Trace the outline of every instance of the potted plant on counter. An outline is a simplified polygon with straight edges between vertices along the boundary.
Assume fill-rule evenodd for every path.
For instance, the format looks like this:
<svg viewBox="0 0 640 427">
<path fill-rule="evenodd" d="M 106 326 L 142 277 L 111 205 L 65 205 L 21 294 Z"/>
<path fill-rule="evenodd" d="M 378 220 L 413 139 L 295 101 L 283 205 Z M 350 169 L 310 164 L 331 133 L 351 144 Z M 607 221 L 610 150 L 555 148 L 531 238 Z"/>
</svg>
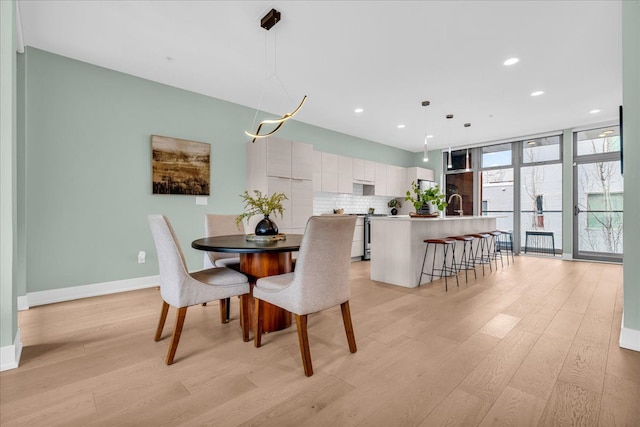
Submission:
<svg viewBox="0 0 640 427">
<path fill-rule="evenodd" d="M 421 190 L 419 185 L 414 180 L 411 184 L 411 189 L 406 192 L 405 200 L 411 202 L 416 210 L 416 215 L 433 216 L 437 216 L 438 212 L 432 212 L 430 207 L 434 206 L 439 211 L 443 211 L 447 205 L 445 195 L 441 193 L 438 185 Z"/>
<path fill-rule="evenodd" d="M 263 219 L 256 225 L 255 232 L 256 236 L 267 236 L 278 235 L 278 228 L 274 221 L 268 217 L 272 214 L 278 215 L 282 218 L 284 212 L 283 201 L 288 199 L 284 193 L 274 193 L 270 196 L 264 195 L 258 190 L 253 190 L 254 196 L 251 196 L 247 190 L 241 196 L 245 204 L 245 212 L 238 216 L 235 221 L 238 226 L 245 218 L 248 219 L 255 215 L 264 215 Z"/>
<path fill-rule="evenodd" d="M 401 205 L 400 201 L 394 198 L 395 199 L 391 199 L 387 204 L 390 209 L 391 207 L 391 215 L 397 215 L 398 209 L 396 209 L 401 207 Z"/>
</svg>

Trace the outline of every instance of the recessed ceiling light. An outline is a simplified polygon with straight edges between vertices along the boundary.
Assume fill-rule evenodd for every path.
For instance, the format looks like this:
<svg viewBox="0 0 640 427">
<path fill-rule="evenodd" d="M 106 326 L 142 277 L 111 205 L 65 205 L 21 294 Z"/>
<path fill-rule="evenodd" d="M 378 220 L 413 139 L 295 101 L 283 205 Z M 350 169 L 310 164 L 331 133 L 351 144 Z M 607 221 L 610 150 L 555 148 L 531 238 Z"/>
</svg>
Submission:
<svg viewBox="0 0 640 427">
<path fill-rule="evenodd" d="M 363 108 L 355 108 L 354 111 L 356 113 L 362 113 L 364 111 Z"/>
<path fill-rule="evenodd" d="M 515 64 L 519 62 L 519 58 L 517 58 L 513 57 L 515 58 L 510 58 L 503 62 L 505 63 L 502 63 L 506 66 L 514 65 Z"/>
<path fill-rule="evenodd" d="M 600 112 L 602 110 L 598 109 L 594 109 L 588 112 L 591 114 L 595 114 Z"/>
<path fill-rule="evenodd" d="M 602 138 L 602 137 L 606 137 L 608 135 L 605 133 L 600 133 L 602 134 L 597 135 Z"/>
<path fill-rule="evenodd" d="M 607 130 L 602 133 L 604 134 L 610 134 L 614 132 L 613 130 Z"/>
<path fill-rule="evenodd" d="M 428 135 L 425 137 L 429 138 L 433 138 L 433 135 Z"/>
<path fill-rule="evenodd" d="M 400 129 L 405 128 L 405 125 L 404 124 L 400 124 L 396 126 L 398 127 L 396 128 Z"/>
<path fill-rule="evenodd" d="M 543 92 L 545 91 L 542 91 L 538 90 L 540 91 L 535 91 L 531 93 L 531 96 L 539 96 L 545 93 Z"/>
<path fill-rule="evenodd" d="M 536 143 L 536 141 L 535 140 L 531 140 L 526 143 L 529 145 L 535 145 Z"/>
</svg>

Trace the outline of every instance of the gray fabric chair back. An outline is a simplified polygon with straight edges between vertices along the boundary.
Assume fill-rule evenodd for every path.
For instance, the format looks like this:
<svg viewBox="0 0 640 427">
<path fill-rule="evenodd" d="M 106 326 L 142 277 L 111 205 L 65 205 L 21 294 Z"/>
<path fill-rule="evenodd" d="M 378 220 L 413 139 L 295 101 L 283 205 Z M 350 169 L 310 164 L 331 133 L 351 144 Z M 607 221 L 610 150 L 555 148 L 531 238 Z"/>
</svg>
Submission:
<svg viewBox="0 0 640 427">
<path fill-rule="evenodd" d="M 314 216 L 309 219 L 303 237 L 295 269 L 295 278 L 291 286 L 291 299 L 296 301 L 299 305 L 297 314 L 307 314 L 323 310 L 348 301 L 350 297 L 349 274 L 351 258 L 351 248 L 356 220 L 356 216 Z"/>
<path fill-rule="evenodd" d="M 244 224 L 240 225 L 240 228 L 236 225 L 235 220 L 238 215 L 206 214 L 205 217 L 205 233 L 206 237 L 211 237 L 227 235 L 241 234 L 245 234 Z M 230 258 L 239 258 L 238 254 L 217 252 L 206 252 L 204 256 L 209 258 L 210 266 L 216 266 L 216 260 Z M 210 267 L 207 263 L 205 257 L 205 267 Z"/>
<path fill-rule="evenodd" d="M 183 253 L 174 231 L 168 219 L 162 215 L 149 215 L 148 219 L 155 244 L 158 258 L 160 278 L 160 289 L 163 300 L 176 307 L 181 307 L 180 294 L 180 289 L 182 284 L 186 281 L 191 279 L 187 269 Z"/>
</svg>

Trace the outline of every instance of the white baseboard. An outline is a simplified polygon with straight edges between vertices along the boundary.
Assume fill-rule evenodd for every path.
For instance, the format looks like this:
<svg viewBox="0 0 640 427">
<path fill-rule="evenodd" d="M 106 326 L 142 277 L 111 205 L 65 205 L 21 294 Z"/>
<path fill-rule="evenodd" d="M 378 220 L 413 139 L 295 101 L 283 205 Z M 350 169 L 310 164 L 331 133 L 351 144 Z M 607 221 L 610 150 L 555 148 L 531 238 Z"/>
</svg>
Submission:
<svg viewBox="0 0 640 427">
<path fill-rule="evenodd" d="M 3 371 L 18 368 L 22 350 L 22 344 L 20 338 L 20 329 L 18 329 L 16 333 L 13 345 L 2 347 L 0 347 L 0 371 Z"/>
<path fill-rule="evenodd" d="M 624 312 L 622 318 L 621 330 L 620 335 L 619 346 L 623 348 L 640 352 L 640 331 L 629 328 L 624 328 Z"/>
<path fill-rule="evenodd" d="M 29 308 L 28 298 L 27 295 L 23 295 L 25 296 L 18 296 L 17 299 L 17 310 L 20 311 L 28 310 Z"/>
<path fill-rule="evenodd" d="M 27 301 L 23 301 L 22 306 L 28 308 L 34 306 L 42 305 L 84 298 L 98 296 L 159 286 L 159 276 L 157 275 L 101 283 L 77 286 L 34 292 L 28 292 L 26 296 L 17 298 L 23 298 Z M 21 305 L 19 301 L 18 305 Z"/>
</svg>

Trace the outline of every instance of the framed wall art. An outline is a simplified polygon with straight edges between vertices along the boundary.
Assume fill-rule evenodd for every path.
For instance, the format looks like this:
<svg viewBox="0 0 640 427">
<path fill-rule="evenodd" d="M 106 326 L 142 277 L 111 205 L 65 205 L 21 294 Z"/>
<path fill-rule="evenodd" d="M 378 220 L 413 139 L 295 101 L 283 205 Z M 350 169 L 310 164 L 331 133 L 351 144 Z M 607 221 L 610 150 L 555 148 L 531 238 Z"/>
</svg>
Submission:
<svg viewBox="0 0 640 427">
<path fill-rule="evenodd" d="M 206 196 L 210 195 L 210 144 L 162 136 L 151 135 L 152 161 L 152 182 L 153 194 L 174 194 Z"/>
</svg>

